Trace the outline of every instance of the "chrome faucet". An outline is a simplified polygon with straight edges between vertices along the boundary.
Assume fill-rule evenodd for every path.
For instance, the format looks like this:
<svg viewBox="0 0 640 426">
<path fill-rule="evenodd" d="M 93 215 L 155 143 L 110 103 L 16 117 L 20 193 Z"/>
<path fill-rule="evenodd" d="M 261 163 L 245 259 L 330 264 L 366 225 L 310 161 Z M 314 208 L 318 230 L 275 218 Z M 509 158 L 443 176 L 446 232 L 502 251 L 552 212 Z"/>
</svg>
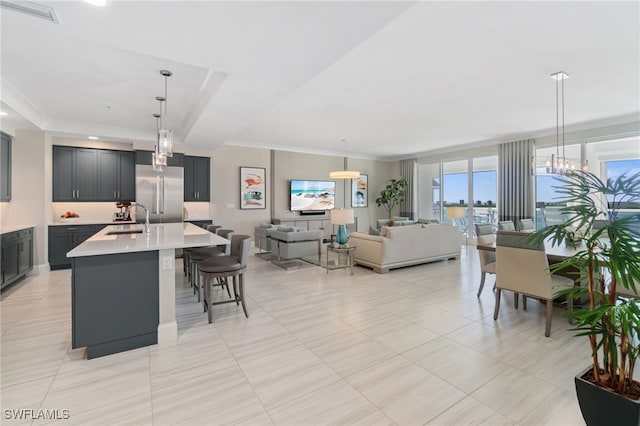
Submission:
<svg viewBox="0 0 640 426">
<path fill-rule="evenodd" d="M 145 213 L 145 231 L 148 236 L 150 232 L 149 211 L 148 210 L 145 206 L 139 203 L 135 202 L 133 202 L 127 207 L 126 212 L 126 217 L 128 215 L 131 208 L 135 206 L 144 209 Z"/>
</svg>

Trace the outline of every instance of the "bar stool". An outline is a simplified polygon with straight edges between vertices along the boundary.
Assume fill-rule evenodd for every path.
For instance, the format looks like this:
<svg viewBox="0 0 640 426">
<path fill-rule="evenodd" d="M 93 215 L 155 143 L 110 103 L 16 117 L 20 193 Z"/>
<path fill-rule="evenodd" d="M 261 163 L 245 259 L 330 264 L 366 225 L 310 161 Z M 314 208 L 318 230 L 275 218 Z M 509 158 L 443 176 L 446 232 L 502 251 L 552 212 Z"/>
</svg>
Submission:
<svg viewBox="0 0 640 426">
<path fill-rule="evenodd" d="M 189 248 L 183 250 L 183 264 L 184 272 L 187 277 L 187 280 L 192 287 L 194 286 L 194 279 L 193 272 L 196 271 L 191 260 L 191 254 L 194 250 L 201 249 L 199 248 Z M 207 226 L 207 231 L 216 234 L 218 230 L 222 228 L 222 226 L 213 224 Z M 195 295 L 195 288 L 194 293 Z"/>
<path fill-rule="evenodd" d="M 244 274 L 246 271 L 247 262 L 251 239 L 249 235 L 233 235 L 231 245 L 231 256 L 216 256 L 200 262 L 198 264 L 199 273 L 202 277 L 204 285 L 205 298 L 208 314 L 208 322 L 212 323 L 212 307 L 219 304 L 230 303 L 241 304 L 246 318 L 248 316 L 244 295 Z M 214 279 L 232 277 L 234 296 L 231 300 L 212 302 L 211 292 Z"/>
</svg>

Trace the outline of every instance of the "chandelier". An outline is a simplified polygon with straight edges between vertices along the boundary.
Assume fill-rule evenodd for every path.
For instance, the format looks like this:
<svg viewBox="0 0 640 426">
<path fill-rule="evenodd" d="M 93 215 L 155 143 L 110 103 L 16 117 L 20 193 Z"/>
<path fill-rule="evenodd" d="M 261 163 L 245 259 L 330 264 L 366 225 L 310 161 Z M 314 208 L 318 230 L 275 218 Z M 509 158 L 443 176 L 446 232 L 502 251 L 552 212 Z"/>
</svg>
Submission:
<svg viewBox="0 0 640 426">
<path fill-rule="evenodd" d="M 550 75 L 556 84 L 556 139 L 555 152 L 548 157 L 544 158 L 535 158 L 532 162 L 532 171 L 543 168 L 547 174 L 560 175 L 565 175 L 571 173 L 579 168 L 581 163 L 580 158 L 571 158 L 566 155 L 565 136 L 565 101 L 564 80 L 568 79 L 569 75 L 565 71 L 560 71 Z M 586 161 L 582 169 L 587 171 Z"/>
<path fill-rule="evenodd" d="M 162 167 L 167 165 L 167 157 L 173 157 L 172 147 L 173 149 L 173 131 L 166 128 L 167 110 L 167 106 L 168 102 L 167 97 L 167 80 L 172 74 L 172 72 L 168 70 L 160 70 L 160 74 L 165 78 L 165 87 L 164 96 L 156 96 L 156 100 L 160 103 L 160 112 L 152 115 L 156 118 L 156 135 L 157 139 L 152 156 L 152 165 L 154 170 L 158 171 L 162 171 Z"/>
</svg>

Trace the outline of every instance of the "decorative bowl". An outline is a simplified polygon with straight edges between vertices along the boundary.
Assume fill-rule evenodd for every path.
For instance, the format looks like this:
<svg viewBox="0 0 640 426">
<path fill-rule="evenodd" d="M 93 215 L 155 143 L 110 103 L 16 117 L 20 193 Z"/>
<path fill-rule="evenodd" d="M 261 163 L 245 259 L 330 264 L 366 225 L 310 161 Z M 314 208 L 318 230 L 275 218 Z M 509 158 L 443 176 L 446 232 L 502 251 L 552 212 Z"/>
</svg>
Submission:
<svg viewBox="0 0 640 426">
<path fill-rule="evenodd" d="M 78 221 L 79 219 L 79 217 L 72 217 L 68 218 L 60 218 L 60 222 L 65 223 L 74 223 Z"/>
</svg>

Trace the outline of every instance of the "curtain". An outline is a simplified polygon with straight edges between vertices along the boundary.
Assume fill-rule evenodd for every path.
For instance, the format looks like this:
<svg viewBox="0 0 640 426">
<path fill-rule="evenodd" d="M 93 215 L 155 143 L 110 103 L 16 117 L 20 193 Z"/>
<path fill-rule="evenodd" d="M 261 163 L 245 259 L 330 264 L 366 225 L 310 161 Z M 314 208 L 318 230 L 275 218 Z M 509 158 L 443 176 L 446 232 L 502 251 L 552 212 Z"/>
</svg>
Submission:
<svg viewBox="0 0 640 426">
<path fill-rule="evenodd" d="M 408 184 L 404 200 L 400 204 L 400 216 L 407 217 L 411 220 L 417 219 L 417 214 L 416 210 L 417 204 L 417 158 L 402 160 L 400 164 L 401 172 L 401 177 L 406 180 Z"/>
<path fill-rule="evenodd" d="M 533 217 L 534 210 L 533 199 L 533 177 L 531 171 L 531 161 L 533 157 L 534 139 L 529 139 L 502 144 L 499 146 L 498 167 L 498 198 L 499 220 L 512 220 L 515 224 L 520 219 Z"/>
</svg>

